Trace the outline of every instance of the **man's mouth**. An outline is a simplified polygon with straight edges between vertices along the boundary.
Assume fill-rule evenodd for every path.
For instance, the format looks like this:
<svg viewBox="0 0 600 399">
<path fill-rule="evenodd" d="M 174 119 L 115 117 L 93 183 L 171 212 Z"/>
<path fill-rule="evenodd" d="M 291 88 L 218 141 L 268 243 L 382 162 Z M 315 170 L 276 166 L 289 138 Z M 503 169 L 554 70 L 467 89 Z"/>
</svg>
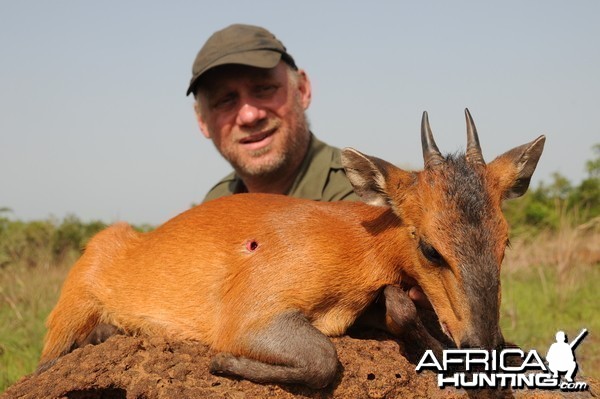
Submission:
<svg viewBox="0 0 600 399">
<path fill-rule="evenodd" d="M 266 146 L 271 143 L 273 134 L 275 133 L 276 129 L 274 128 L 269 130 L 257 133 L 251 134 L 239 140 L 239 143 L 252 150 L 256 150 Z"/>
</svg>

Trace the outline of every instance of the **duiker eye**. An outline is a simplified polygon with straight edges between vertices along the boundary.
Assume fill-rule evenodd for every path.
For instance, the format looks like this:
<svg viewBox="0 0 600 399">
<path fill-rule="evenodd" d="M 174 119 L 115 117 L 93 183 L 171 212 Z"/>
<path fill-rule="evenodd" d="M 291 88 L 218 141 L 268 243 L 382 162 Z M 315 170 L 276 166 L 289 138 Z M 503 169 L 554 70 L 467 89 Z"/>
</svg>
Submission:
<svg viewBox="0 0 600 399">
<path fill-rule="evenodd" d="M 426 259 L 433 263 L 437 265 L 442 265 L 444 262 L 444 260 L 440 253 L 430 244 L 420 239 L 419 246 L 422 253 Z"/>
</svg>

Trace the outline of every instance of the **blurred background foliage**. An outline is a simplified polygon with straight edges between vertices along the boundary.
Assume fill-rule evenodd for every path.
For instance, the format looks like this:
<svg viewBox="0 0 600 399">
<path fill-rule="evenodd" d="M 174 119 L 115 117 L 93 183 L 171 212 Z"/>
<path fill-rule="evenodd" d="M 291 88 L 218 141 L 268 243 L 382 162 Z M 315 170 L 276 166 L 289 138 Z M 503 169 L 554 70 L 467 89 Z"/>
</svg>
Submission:
<svg viewBox="0 0 600 399">
<path fill-rule="evenodd" d="M 585 162 L 586 177 L 579 184 L 575 185 L 559 173 L 555 172 L 552 176 L 552 180 L 548 183 L 542 182 L 536 187 L 531 187 L 521 199 L 516 201 L 505 201 L 504 206 L 504 211 L 508 221 L 511 226 L 514 236 L 518 236 L 524 233 L 535 234 L 547 229 L 555 231 L 560 227 L 562 218 L 569 215 L 571 225 L 579 225 L 596 220 L 600 215 L 600 144 L 596 144 L 593 148 L 594 158 Z"/>
</svg>

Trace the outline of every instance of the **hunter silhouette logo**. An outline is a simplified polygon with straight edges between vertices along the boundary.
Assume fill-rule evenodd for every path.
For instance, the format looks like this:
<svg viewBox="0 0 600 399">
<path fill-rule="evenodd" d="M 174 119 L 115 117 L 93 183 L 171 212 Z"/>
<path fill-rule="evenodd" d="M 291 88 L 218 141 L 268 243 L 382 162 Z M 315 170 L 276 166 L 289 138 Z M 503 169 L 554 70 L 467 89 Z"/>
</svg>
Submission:
<svg viewBox="0 0 600 399">
<path fill-rule="evenodd" d="M 546 358 L 548 362 L 548 367 L 553 374 L 553 377 L 558 378 L 559 372 L 566 372 L 566 378 L 568 382 L 573 382 L 573 378 L 577 370 L 577 365 L 574 354 L 575 349 L 587 334 L 587 329 L 583 329 L 581 333 L 570 343 L 567 343 L 567 337 L 563 331 L 558 331 L 556 334 L 556 343 L 552 344 L 549 349 Z"/>
<path fill-rule="evenodd" d="M 438 359 L 432 350 L 427 350 L 419 362 L 415 370 L 419 372 L 426 370 L 432 370 L 438 373 L 438 386 L 442 388 L 449 386 L 460 388 L 504 388 L 521 389 L 525 388 L 554 389 L 559 389 L 563 391 L 582 391 L 588 389 L 587 382 L 573 380 L 578 368 L 575 357 L 574 352 L 577 347 L 588 334 L 587 329 L 583 329 L 575 339 L 569 343 L 566 334 L 562 331 L 556 332 L 556 342 L 551 345 L 547 353 L 547 365 L 535 349 L 525 352 L 518 348 L 507 348 L 502 350 L 466 349 L 448 349 L 443 351 L 442 358 Z M 566 381 L 561 381 L 561 374 L 565 374 Z"/>
</svg>

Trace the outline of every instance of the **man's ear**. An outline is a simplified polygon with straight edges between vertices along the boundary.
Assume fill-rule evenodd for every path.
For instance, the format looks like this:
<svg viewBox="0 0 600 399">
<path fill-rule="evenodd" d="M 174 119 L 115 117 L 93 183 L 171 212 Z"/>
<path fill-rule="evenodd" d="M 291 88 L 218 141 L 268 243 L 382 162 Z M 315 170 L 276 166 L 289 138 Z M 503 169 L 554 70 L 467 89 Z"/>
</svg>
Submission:
<svg viewBox="0 0 600 399">
<path fill-rule="evenodd" d="M 523 195 L 527 191 L 532 176 L 543 151 L 546 136 L 542 135 L 531 142 L 512 149 L 501 155 L 488 165 L 488 170 L 491 175 L 497 179 L 501 193 L 502 199 L 507 199 L 516 198 Z"/>
<path fill-rule="evenodd" d="M 360 196 L 363 201 L 368 204 L 378 206 L 391 206 L 397 214 L 398 208 L 396 202 L 398 192 L 409 185 L 414 181 L 414 175 L 378 158 L 365 155 L 351 148 L 345 148 L 341 154 L 341 161 L 347 176 L 353 187 L 356 194 Z"/>
<path fill-rule="evenodd" d="M 210 139 L 211 137 L 210 133 L 208 129 L 205 121 L 201 114 L 199 102 L 195 100 L 194 105 L 194 110 L 199 128 L 202 133 L 206 138 Z"/>
<path fill-rule="evenodd" d="M 297 73 L 298 73 L 298 80 L 297 87 L 300 93 L 301 104 L 302 104 L 304 110 L 308 109 L 310 105 L 312 98 L 312 89 L 310 79 L 306 73 L 303 69 L 299 69 Z"/>
</svg>

